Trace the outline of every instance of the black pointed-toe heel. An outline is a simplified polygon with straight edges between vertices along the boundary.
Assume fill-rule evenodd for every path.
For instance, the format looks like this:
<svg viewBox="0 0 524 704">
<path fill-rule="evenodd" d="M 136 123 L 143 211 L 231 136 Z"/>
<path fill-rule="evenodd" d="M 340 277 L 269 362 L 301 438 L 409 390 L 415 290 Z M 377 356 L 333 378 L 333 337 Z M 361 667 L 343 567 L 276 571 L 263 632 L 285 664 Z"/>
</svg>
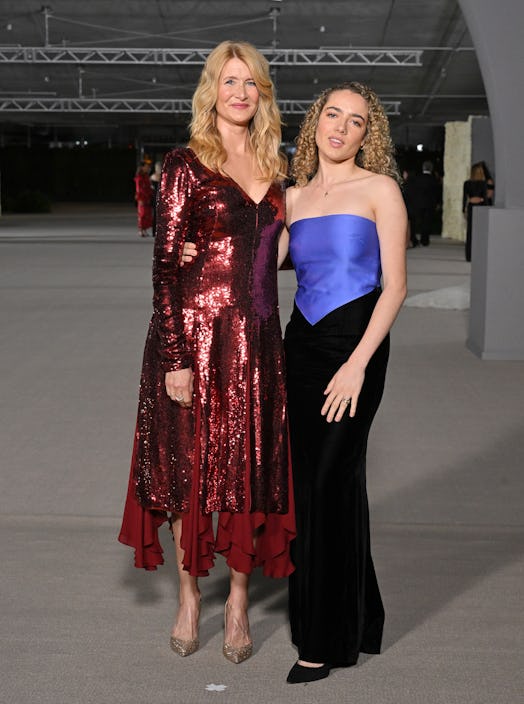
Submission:
<svg viewBox="0 0 524 704">
<path fill-rule="evenodd" d="M 304 683 L 316 681 L 326 678 L 330 674 L 331 666 L 327 664 L 325 664 L 319 667 L 307 667 L 300 665 L 298 662 L 294 664 L 289 673 L 286 681 L 289 683 Z"/>
</svg>

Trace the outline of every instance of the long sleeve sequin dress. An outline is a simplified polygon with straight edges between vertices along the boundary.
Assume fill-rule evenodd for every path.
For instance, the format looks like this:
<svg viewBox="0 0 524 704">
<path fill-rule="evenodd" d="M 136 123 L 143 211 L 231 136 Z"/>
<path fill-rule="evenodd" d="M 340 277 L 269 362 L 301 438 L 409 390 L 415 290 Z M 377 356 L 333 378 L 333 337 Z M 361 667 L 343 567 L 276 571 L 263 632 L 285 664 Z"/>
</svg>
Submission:
<svg viewBox="0 0 524 704">
<path fill-rule="evenodd" d="M 217 552 L 225 555 L 229 566 L 246 574 L 260 564 L 267 576 L 284 577 L 292 572 L 288 546 L 295 535 L 287 427 L 283 350 L 277 298 L 277 246 L 284 219 L 284 193 L 281 184 L 273 183 L 257 205 L 232 179 L 205 168 L 190 149 L 175 149 L 166 156 L 159 193 L 153 275 L 153 313 L 145 346 L 137 423 L 127 498 L 119 541 L 135 548 L 135 566 L 154 570 L 163 560 L 157 529 L 172 511 L 182 514 L 182 544 L 185 570 L 196 577 L 207 574 Z M 192 409 L 185 409 L 168 398 L 165 388 L 165 372 L 192 367 L 195 377 Z M 195 241 L 199 254 L 190 266 L 178 266 L 185 241 Z M 214 533 L 211 513 L 218 512 L 218 527 Z M 253 534 L 259 535 L 254 546 Z"/>
</svg>

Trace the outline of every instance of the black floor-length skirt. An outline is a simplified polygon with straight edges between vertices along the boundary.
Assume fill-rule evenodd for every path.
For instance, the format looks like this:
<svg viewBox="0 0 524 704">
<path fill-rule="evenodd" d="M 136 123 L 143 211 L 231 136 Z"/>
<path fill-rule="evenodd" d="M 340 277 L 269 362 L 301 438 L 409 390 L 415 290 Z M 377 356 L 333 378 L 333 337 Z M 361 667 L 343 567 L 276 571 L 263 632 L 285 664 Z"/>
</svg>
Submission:
<svg viewBox="0 0 524 704">
<path fill-rule="evenodd" d="M 315 325 L 309 324 L 296 306 L 286 330 L 285 338 L 290 430 L 296 506 L 297 536 L 292 547 L 292 558 L 297 570 L 290 577 L 289 598 L 292 639 L 302 660 L 348 666 L 356 663 L 360 652 L 380 653 L 384 617 L 384 611 L 370 551 L 369 513 L 366 486 L 366 452 L 369 429 L 382 397 L 389 350 L 389 338 L 385 339 L 369 362 L 355 417 L 350 419 L 346 412 L 342 421 L 329 423 L 319 414 L 325 399 L 324 390 L 333 375 L 356 347 L 367 326 L 380 292 L 375 290 L 331 312 Z"/>
</svg>

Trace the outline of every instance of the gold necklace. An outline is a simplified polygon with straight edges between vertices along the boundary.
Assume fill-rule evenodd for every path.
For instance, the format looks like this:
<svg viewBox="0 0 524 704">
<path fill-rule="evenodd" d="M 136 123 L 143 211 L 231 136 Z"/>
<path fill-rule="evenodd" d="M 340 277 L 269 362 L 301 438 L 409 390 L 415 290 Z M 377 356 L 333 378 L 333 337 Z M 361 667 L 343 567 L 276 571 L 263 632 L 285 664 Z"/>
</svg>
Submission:
<svg viewBox="0 0 524 704">
<path fill-rule="evenodd" d="M 330 184 L 327 189 L 326 191 L 325 189 L 323 196 L 326 197 L 329 193 L 331 189 L 335 186 L 355 180 L 356 179 L 350 178 L 349 178 Z"/>
</svg>

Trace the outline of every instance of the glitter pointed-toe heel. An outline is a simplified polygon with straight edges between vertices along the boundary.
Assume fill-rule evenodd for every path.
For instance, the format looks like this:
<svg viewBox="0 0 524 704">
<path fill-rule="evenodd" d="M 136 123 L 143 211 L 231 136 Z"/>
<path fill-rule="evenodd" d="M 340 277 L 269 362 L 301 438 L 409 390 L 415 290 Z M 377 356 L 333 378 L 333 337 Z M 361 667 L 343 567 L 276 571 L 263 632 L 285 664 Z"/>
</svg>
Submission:
<svg viewBox="0 0 524 704">
<path fill-rule="evenodd" d="M 226 658 L 231 662 L 235 664 L 239 664 L 244 661 L 251 657 L 253 650 L 253 644 L 251 643 L 248 644 L 239 648 L 234 647 L 224 642 L 223 649 L 223 653 Z"/>
<path fill-rule="evenodd" d="M 170 640 L 170 646 L 173 651 L 182 657 L 185 657 L 190 655 L 197 651 L 199 647 L 199 640 L 198 636 L 189 640 L 184 640 L 171 635 Z M 197 626 L 198 628 L 198 623 L 200 616 L 200 606 L 201 600 L 200 600 L 198 609 Z"/>
<path fill-rule="evenodd" d="M 182 657 L 188 656 L 197 651 L 199 647 L 199 639 L 197 638 L 190 640 L 184 640 L 176 638 L 171 635 L 170 642 L 170 646 L 172 650 Z"/>
<path fill-rule="evenodd" d="M 236 647 L 224 641 L 223 648 L 223 653 L 226 659 L 235 664 L 239 664 L 247 659 L 252 655 L 253 649 L 253 643 L 252 641 L 240 647 Z M 228 605 L 226 602 L 224 614 L 224 623 L 225 631 L 227 631 L 227 609 Z"/>
</svg>

